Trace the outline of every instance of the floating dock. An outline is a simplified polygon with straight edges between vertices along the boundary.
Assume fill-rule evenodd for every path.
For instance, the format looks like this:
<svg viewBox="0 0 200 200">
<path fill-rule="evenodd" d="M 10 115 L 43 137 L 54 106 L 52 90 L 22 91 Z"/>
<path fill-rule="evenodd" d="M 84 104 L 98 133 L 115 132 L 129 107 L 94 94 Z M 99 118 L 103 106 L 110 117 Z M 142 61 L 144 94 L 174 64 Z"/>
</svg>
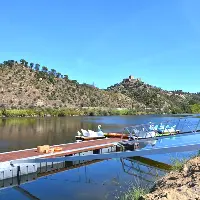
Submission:
<svg viewBox="0 0 200 200">
<path fill-rule="evenodd" d="M 151 155 L 156 154 L 163 154 L 175 152 L 191 151 L 195 151 L 200 149 L 200 142 L 198 141 L 191 144 L 183 144 L 168 146 L 154 147 L 154 143 L 159 138 L 165 139 L 164 138 L 184 136 L 195 133 L 199 132 L 198 127 L 200 123 L 200 120 L 199 120 L 191 125 L 191 123 L 186 123 L 186 120 L 183 120 L 183 124 L 180 119 L 178 123 L 181 131 L 175 134 L 161 134 L 160 137 L 144 138 L 137 138 L 133 142 L 135 143 L 132 151 L 126 151 L 116 152 L 121 150 L 118 148 L 117 143 L 128 137 L 128 134 L 122 133 L 109 133 L 105 134 L 105 138 L 100 139 L 98 138 L 86 138 L 82 137 L 80 142 L 70 143 L 51 146 L 51 148 L 60 147 L 62 151 L 50 153 L 39 153 L 36 148 L 22 150 L 2 153 L 0 153 L 0 180 L 5 186 L 5 180 L 14 180 L 17 176 L 17 181 L 20 182 L 20 177 L 22 177 L 30 174 L 41 173 L 54 170 L 55 169 L 62 168 L 64 164 L 64 166 L 83 163 L 87 161 L 107 159 L 116 158 L 123 158 L 130 157 Z M 145 133 L 146 129 L 148 133 L 149 124 L 145 125 L 139 125 L 127 127 L 125 129 L 131 136 L 133 133 L 139 131 Z M 141 148 L 143 143 L 153 144 L 150 148 L 145 149 Z M 77 138 L 81 136 L 75 137 Z"/>
<path fill-rule="evenodd" d="M 37 148 L 27 149 L 23 150 L 0 153 L 0 182 L 6 179 L 12 179 L 12 178 L 21 176 L 29 174 L 35 173 L 39 170 L 42 171 L 47 171 L 51 170 L 55 168 L 59 168 L 59 164 L 62 162 L 55 162 L 33 163 L 21 163 L 13 165 L 10 163 L 13 161 L 18 161 L 26 159 L 49 158 L 63 157 L 72 156 L 82 156 L 96 154 L 102 154 L 116 151 L 116 146 L 115 144 L 121 140 L 118 138 L 108 138 L 106 139 L 102 139 L 86 141 L 65 144 L 55 145 L 51 147 L 53 148 L 58 147 L 62 147 L 62 151 L 58 152 L 50 153 L 39 153 L 37 152 Z"/>
<path fill-rule="evenodd" d="M 63 162 L 55 164 L 56 163 L 52 163 L 52 165 L 42 166 L 38 166 L 37 171 L 33 173 L 29 173 L 17 177 L 17 176 L 7 179 L 0 180 L 0 190 L 5 189 L 10 187 L 14 187 L 25 184 L 25 183 L 34 181 L 40 178 L 49 176 L 57 173 L 74 169 L 92 164 L 101 162 L 104 160 L 94 160 L 92 161 L 88 161 L 82 162 L 84 161 L 76 162 Z"/>
</svg>

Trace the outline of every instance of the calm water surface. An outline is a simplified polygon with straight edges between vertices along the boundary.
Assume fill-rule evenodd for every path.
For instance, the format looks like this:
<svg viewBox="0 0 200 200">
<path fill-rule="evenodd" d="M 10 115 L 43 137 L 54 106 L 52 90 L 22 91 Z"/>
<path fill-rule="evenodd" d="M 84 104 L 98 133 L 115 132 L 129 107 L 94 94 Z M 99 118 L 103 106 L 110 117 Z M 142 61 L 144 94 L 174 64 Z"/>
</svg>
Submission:
<svg viewBox="0 0 200 200">
<path fill-rule="evenodd" d="M 127 159 L 113 159 L 101 161 L 85 166 L 39 178 L 34 181 L 26 183 L 20 186 L 21 189 L 14 187 L 0 190 L 0 199 L 10 200 L 11 199 L 56 199 L 60 200 L 64 199 L 77 200 L 94 200 L 92 199 L 100 200 L 107 199 L 111 200 L 118 199 L 123 192 L 127 190 L 130 185 L 146 187 L 150 185 L 166 172 L 151 166 L 141 164 L 136 161 L 131 161 Z M 59 144 L 73 141 L 76 134 L 81 128 L 86 129 L 96 130 L 98 124 L 101 124 L 103 131 L 122 131 L 125 126 L 150 122 L 158 122 L 175 118 L 177 116 L 165 116 L 154 115 L 150 116 L 138 116 L 112 117 L 77 117 L 55 118 L 44 118 L 40 119 L 32 118 L 0 119 L 0 150 L 1 152 L 34 147 L 44 144 Z M 197 133 L 197 135 L 166 139 L 157 141 L 156 146 L 185 143 L 196 141 L 200 141 L 200 137 Z M 158 161 L 171 164 L 172 160 L 172 157 L 187 157 L 195 154 L 197 152 L 192 152 L 188 153 L 175 153 L 163 155 L 155 155 L 146 157 Z"/>
<path fill-rule="evenodd" d="M 174 116 L 146 115 L 141 116 L 124 116 L 122 117 L 118 116 L 96 117 L 74 117 L 52 118 L 18 118 L 0 119 L 0 152 L 16 150 L 36 147 L 36 146 L 45 144 L 49 144 L 49 145 L 66 143 L 75 141 L 75 136 L 81 128 L 86 129 L 97 130 L 98 123 L 102 125 L 102 129 L 104 132 L 111 131 L 123 131 L 123 128 L 126 126 L 144 123 L 148 123 L 149 121 L 156 122 L 167 120 L 175 118 Z"/>
</svg>

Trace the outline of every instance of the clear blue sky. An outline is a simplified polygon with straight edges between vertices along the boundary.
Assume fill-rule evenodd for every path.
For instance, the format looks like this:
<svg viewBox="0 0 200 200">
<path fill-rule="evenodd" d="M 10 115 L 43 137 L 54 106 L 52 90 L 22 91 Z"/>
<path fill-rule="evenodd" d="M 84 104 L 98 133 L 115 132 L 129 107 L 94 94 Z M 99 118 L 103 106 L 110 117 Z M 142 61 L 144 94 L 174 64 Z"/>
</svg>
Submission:
<svg viewBox="0 0 200 200">
<path fill-rule="evenodd" d="M 50 69 L 54 68 L 58 71 L 64 74 L 68 74 L 70 79 L 75 79 L 79 82 L 94 83 L 101 88 L 105 88 L 120 81 L 124 78 L 131 74 L 150 84 L 170 90 L 179 89 L 186 91 L 195 92 L 200 91 L 200 14 L 199 10 L 200 4 L 200 0 L 73 0 L 69 1 L 65 0 L 5 0 L 0 3 L 1 10 L 0 15 L 0 62 L 10 59 L 20 60 L 22 57 L 29 62 L 39 63 L 46 66 Z"/>
</svg>

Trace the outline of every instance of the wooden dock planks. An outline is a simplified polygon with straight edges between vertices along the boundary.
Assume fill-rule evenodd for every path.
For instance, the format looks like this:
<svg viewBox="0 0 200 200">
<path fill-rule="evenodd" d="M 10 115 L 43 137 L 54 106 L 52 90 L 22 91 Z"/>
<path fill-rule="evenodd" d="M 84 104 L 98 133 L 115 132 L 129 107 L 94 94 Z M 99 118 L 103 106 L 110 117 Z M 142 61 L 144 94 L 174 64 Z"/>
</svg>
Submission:
<svg viewBox="0 0 200 200">
<path fill-rule="evenodd" d="M 98 145 L 101 145 L 100 149 L 101 148 L 102 148 L 110 146 L 112 145 L 109 143 L 114 143 L 120 141 L 120 139 L 118 138 L 109 138 L 107 139 L 102 139 L 90 141 L 86 141 L 77 143 L 64 144 L 52 146 L 53 147 L 62 147 L 62 152 L 54 154 L 52 154 L 38 153 L 36 148 L 24 150 L 14 151 L 10 152 L 0 153 L 0 162 L 10 161 L 12 160 L 29 158 L 30 157 L 34 157 L 41 156 L 41 154 L 43 158 L 48 158 L 57 157 L 61 156 L 68 155 L 72 154 L 72 153 L 68 152 L 63 152 L 73 150 L 73 153 L 73 154 L 83 152 L 85 147 L 85 151 L 94 150 L 94 148 L 93 146 L 97 146 L 96 150 L 97 148 L 98 150 Z M 77 150 L 81 148 L 83 150 Z"/>
</svg>

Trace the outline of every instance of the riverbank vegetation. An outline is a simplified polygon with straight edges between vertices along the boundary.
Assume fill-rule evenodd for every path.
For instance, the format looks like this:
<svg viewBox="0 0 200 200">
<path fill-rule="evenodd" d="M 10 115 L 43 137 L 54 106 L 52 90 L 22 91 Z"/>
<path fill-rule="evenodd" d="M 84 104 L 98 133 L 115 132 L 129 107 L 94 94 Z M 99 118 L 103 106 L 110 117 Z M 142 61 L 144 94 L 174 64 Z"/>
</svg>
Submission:
<svg viewBox="0 0 200 200">
<path fill-rule="evenodd" d="M 182 170 L 184 165 L 187 161 L 189 159 L 183 158 L 173 158 L 171 159 L 172 165 L 172 166 L 171 170 L 174 171 L 178 171 Z"/>
<path fill-rule="evenodd" d="M 122 200 L 138 200 L 143 199 L 141 198 L 145 196 L 145 195 L 149 193 L 149 190 L 148 189 L 144 189 L 140 187 L 134 187 L 130 189 L 119 199 Z"/>
<path fill-rule="evenodd" d="M 150 114 L 154 114 L 149 112 L 148 113 L 142 112 L 136 112 L 135 110 L 131 109 L 124 109 L 120 110 L 116 109 L 110 109 L 86 108 L 75 109 L 73 108 L 63 108 L 59 109 L 49 108 L 37 108 L 33 109 L 1 109 L 0 112 L 0 117 L 51 117 L 49 116 L 55 117 L 74 116 L 100 116 L 129 115 L 135 115 Z"/>
<path fill-rule="evenodd" d="M 196 114 L 200 113 L 200 104 L 193 104 L 195 105 L 191 105 L 191 109 L 192 113 Z"/>
</svg>

